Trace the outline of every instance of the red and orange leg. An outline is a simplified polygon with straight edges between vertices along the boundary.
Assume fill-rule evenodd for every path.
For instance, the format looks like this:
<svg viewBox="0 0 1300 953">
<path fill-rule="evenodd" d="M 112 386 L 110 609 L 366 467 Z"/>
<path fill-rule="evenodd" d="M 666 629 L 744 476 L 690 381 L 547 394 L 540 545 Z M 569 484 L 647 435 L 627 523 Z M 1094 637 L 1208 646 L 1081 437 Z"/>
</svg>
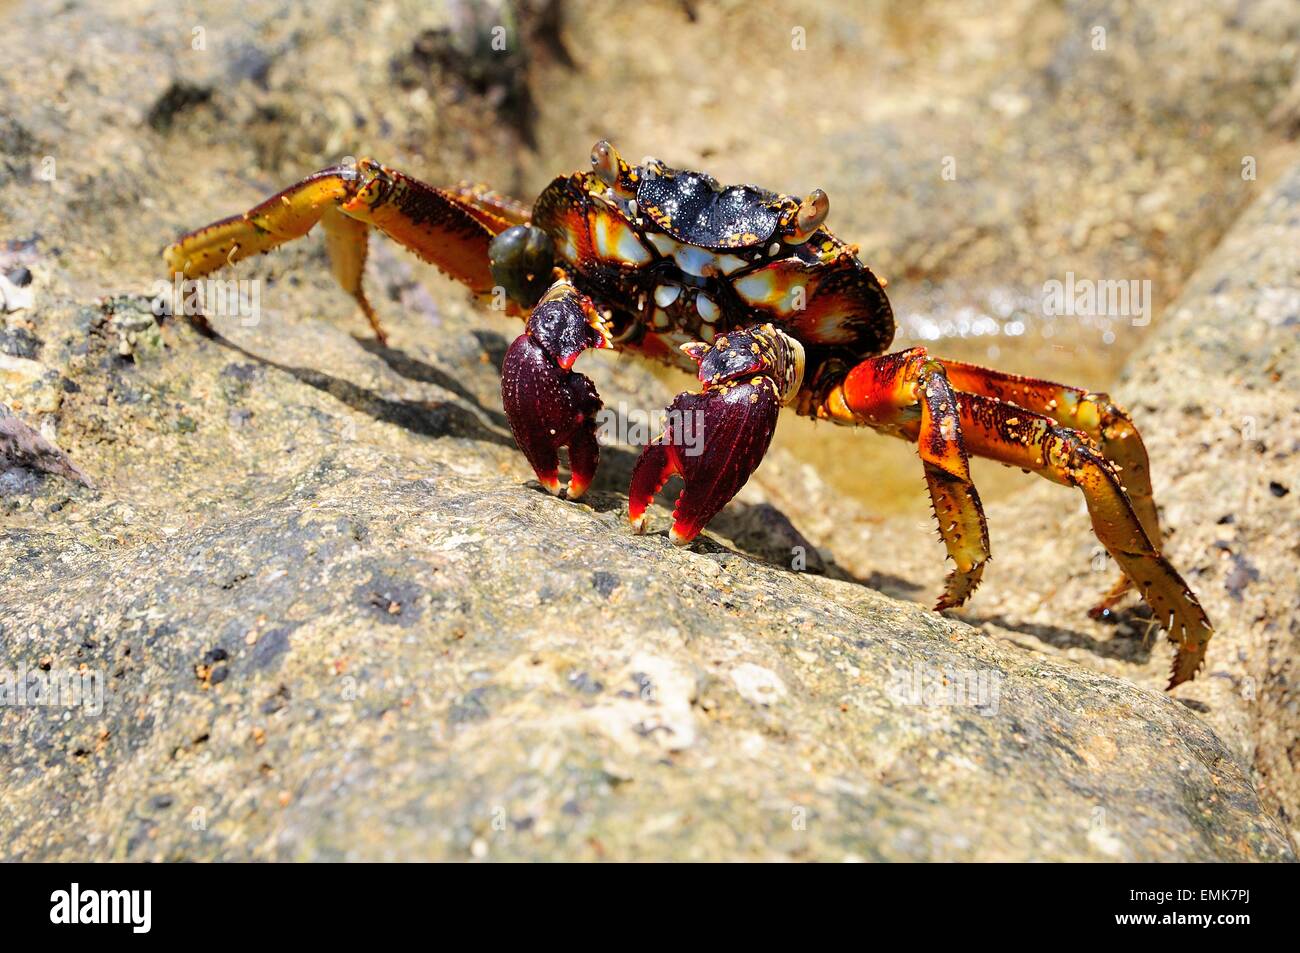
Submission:
<svg viewBox="0 0 1300 953">
<path fill-rule="evenodd" d="M 1196 598 L 1160 550 L 1145 451 L 1130 419 L 1103 397 L 1045 382 L 1016 378 L 975 367 L 929 359 L 922 347 L 861 362 L 838 381 L 818 389 L 822 396 L 805 411 L 843 423 L 865 425 L 917 442 L 922 457 L 938 452 L 947 439 L 960 446 L 962 463 L 967 452 L 1018 467 L 1083 492 L 1096 536 L 1140 592 L 1177 648 L 1169 688 L 1193 678 L 1201 666 L 1213 628 Z M 957 547 L 970 546 L 974 535 L 951 522 L 935 498 L 941 528 L 961 530 Z M 1128 482 L 1135 486 L 1141 505 L 1135 505 L 1107 448 L 1129 467 Z M 1053 417 L 1012 402 L 1013 386 L 1020 389 L 1020 398 L 1046 408 L 1056 400 Z M 982 529 L 983 517 L 974 491 L 964 506 L 958 498 L 957 509 L 977 512 Z M 1001 389 L 1007 397 L 967 392 L 966 388 Z M 949 477 L 965 468 L 941 468 Z M 936 390 L 934 381 L 942 376 L 944 383 Z M 927 428 L 926 417 L 939 424 Z M 1062 418 L 1082 426 L 1065 425 Z M 954 400 L 957 413 L 948 412 Z M 987 534 L 981 538 L 987 553 Z"/>
<path fill-rule="evenodd" d="M 344 290 L 353 296 L 381 342 L 386 336 L 362 288 L 369 229 L 374 227 L 480 295 L 488 295 L 495 285 L 489 265 L 489 246 L 493 238 L 525 213 L 519 204 L 481 189 L 463 186 L 453 190 L 440 189 L 364 158 L 354 165 L 327 168 L 311 175 L 242 214 L 226 218 L 182 236 L 163 253 L 169 269 L 187 279 L 197 278 L 305 235 L 318 223 L 323 224 L 332 271 Z"/>
<path fill-rule="evenodd" d="M 837 421 L 865 424 L 915 443 L 921 459 L 939 532 L 954 566 L 935 608 L 939 610 L 962 605 L 978 585 L 990 554 L 987 526 L 979 495 L 971 480 L 966 448 L 962 439 L 957 396 L 941 363 L 928 357 L 923 347 L 865 360 L 850 371 L 829 397 Z"/>
<path fill-rule="evenodd" d="M 1111 401 L 1108 395 L 1037 379 L 1013 375 L 966 363 L 942 360 L 949 379 L 957 390 L 994 398 L 1052 418 L 1061 426 L 1081 431 L 1097 442 L 1102 452 L 1118 473 L 1129 500 L 1150 541 L 1159 550 L 1163 541 L 1153 494 L 1148 456 L 1140 434 L 1126 411 Z M 1132 587 L 1133 581 L 1122 571 L 1116 583 L 1092 612 L 1098 616 L 1113 607 Z"/>
</svg>

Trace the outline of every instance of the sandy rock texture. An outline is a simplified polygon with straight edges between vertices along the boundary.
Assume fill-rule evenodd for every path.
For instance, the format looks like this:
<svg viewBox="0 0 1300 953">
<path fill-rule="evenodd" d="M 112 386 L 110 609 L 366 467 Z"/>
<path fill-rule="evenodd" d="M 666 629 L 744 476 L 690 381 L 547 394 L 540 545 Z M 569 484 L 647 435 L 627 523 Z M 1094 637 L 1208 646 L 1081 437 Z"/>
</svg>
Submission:
<svg viewBox="0 0 1300 953">
<path fill-rule="evenodd" d="M 0 14 L 0 401 L 45 444 L 64 449 L 93 487 L 17 465 L 0 476 L 0 672 L 81 678 L 82 704 L 0 706 L 0 841 L 5 859 L 1293 859 L 1297 788 L 1295 331 L 1300 180 L 1284 110 L 1299 32 L 1289 5 L 1193 5 L 1157 21 L 1138 4 L 834 5 L 773 19 L 740 3 L 522 4 L 274 2 L 239 11 L 108 0 L 93 4 L 8 4 Z M 164 245 L 180 231 L 247 207 L 313 168 L 366 153 L 440 183 L 471 177 L 526 196 L 581 162 L 600 135 L 624 149 L 793 192 L 826 187 L 838 229 L 891 278 L 904 343 L 1114 389 L 1144 427 L 1174 555 L 1220 625 L 1203 678 L 1168 697 L 1159 690 L 1169 654 L 1131 607 L 1105 625 L 1083 613 L 1110 579 L 1070 492 L 985 470 L 995 558 L 976 601 L 950 619 L 926 610 L 944 572 L 911 453 L 880 438 L 784 419 L 771 459 L 693 548 L 671 547 L 662 506 L 647 537 L 627 532 L 624 507 L 635 448 L 609 446 L 590 499 L 575 505 L 543 494 L 514 446 L 501 411 L 497 368 L 518 327 L 475 309 L 438 273 L 380 242 L 368 267 L 373 296 L 393 335 L 382 348 L 328 276 L 320 240 L 301 241 L 235 271 L 258 296 L 256 309 L 211 316 L 211 332 L 151 308 Z M 1065 272 L 1152 280 L 1159 289 L 1153 322 L 1044 323 L 1037 288 Z M 583 361 L 609 406 L 659 409 L 687 380 L 599 354 Z M 490 30 L 503 23 L 516 42 L 493 58 Z M 636 42 L 672 25 L 673 49 Z M 1243 155 L 1257 158 L 1258 178 L 1241 178 Z M 997 340 L 968 331 L 996 318 Z"/>
</svg>

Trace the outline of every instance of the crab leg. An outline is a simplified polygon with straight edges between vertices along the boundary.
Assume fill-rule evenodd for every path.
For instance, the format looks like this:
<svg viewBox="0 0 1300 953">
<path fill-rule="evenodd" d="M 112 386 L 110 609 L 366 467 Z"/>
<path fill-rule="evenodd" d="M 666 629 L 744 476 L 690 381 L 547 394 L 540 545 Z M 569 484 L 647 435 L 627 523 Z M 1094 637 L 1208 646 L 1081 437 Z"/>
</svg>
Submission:
<svg viewBox="0 0 1300 953">
<path fill-rule="evenodd" d="M 1159 549 L 1162 536 L 1152 490 L 1148 455 L 1140 434 L 1126 411 L 1112 402 L 1108 395 L 1043 380 L 1009 374 L 967 363 L 941 360 L 953 386 L 961 391 L 995 398 L 1052 418 L 1062 426 L 1082 431 L 1098 443 L 1103 454 L 1115 465 L 1133 508 L 1149 539 Z M 1119 579 L 1102 601 L 1093 610 L 1094 615 L 1110 608 L 1132 587 L 1132 579 L 1122 571 Z"/>
<path fill-rule="evenodd" d="M 509 226 L 529 223 L 531 219 L 531 208 L 518 200 L 500 193 L 483 184 L 462 181 L 450 191 L 453 197 L 496 233 Z"/>
<path fill-rule="evenodd" d="M 365 158 L 354 166 L 336 166 L 316 172 L 242 214 L 226 218 L 182 236 L 163 253 L 170 270 L 192 280 L 307 234 L 319 222 L 324 225 L 332 270 L 339 283 L 358 303 L 381 342 L 386 338 L 362 288 L 369 226 L 378 229 L 480 295 L 489 294 L 494 284 L 488 264 L 488 248 L 492 238 L 521 214 L 518 204 L 489 192 L 463 187 L 456 192 L 439 189 Z"/>
<path fill-rule="evenodd" d="M 327 209 L 335 206 L 356 192 L 356 169 L 339 166 L 316 172 L 241 214 L 222 219 L 183 235 L 163 253 L 170 270 L 189 278 L 199 277 L 307 234 Z"/>
<path fill-rule="evenodd" d="M 467 286 L 476 294 L 489 294 L 494 284 L 488 265 L 488 246 L 496 232 L 486 224 L 487 216 L 473 213 L 453 195 L 399 172 L 363 160 L 357 165 L 363 176 L 370 176 L 356 194 L 340 205 L 341 213 L 377 228 L 421 258 Z"/>
<path fill-rule="evenodd" d="M 840 414 L 915 443 L 923 466 L 940 535 L 955 566 L 935 607 L 939 610 L 962 605 L 980 582 L 985 565 L 990 557 L 988 531 L 979 495 L 971 479 L 955 392 L 940 361 L 929 358 L 923 348 L 914 349 L 869 359 L 854 367 L 831 397 L 841 405 Z"/>
<path fill-rule="evenodd" d="M 959 400 L 962 426 L 972 453 L 1025 469 L 1062 484 L 1077 487 L 1083 492 L 1095 534 L 1140 592 L 1177 648 L 1169 688 L 1194 677 L 1203 662 L 1206 644 L 1213 633 L 1211 624 L 1193 593 L 1145 530 L 1116 469 L 1097 443 L 1083 432 L 1059 425 L 1054 419 L 990 397 L 962 393 Z"/>
<path fill-rule="evenodd" d="M 1087 432 L 1062 425 L 1057 419 L 990 396 L 950 390 L 952 378 L 990 388 L 1015 386 L 1035 401 L 1056 401 L 1062 417 L 1100 429 L 1139 475 L 1133 482 L 1150 499 L 1145 452 L 1129 419 L 1102 397 L 1042 382 L 1016 379 L 970 366 L 928 359 L 922 347 L 866 360 L 829 388 L 811 412 L 847 424 L 863 424 L 917 442 L 923 458 L 939 449 L 933 426 L 926 435 L 926 406 L 941 396 L 928 415 L 938 422 L 938 436 L 951 435 L 967 452 L 1011 465 L 1083 491 L 1096 536 L 1140 591 L 1177 648 L 1169 688 L 1193 677 L 1201 665 L 1212 628 L 1199 602 L 1150 536 L 1111 459 Z M 951 417 L 949 395 L 955 396 L 956 418 Z M 935 391 L 936 367 L 945 381 Z M 935 501 L 943 530 L 946 513 Z M 928 368 L 932 376 L 927 381 L 923 371 L 909 369 Z M 974 537 L 967 531 L 964 542 L 969 546 Z"/>
<path fill-rule="evenodd" d="M 366 296 L 363 286 L 364 268 L 368 253 L 369 228 L 365 223 L 346 216 L 336 208 L 330 207 L 325 210 L 321 218 L 332 273 L 342 289 L 354 297 L 381 344 L 387 344 L 387 336 L 380 324 L 377 316 Z"/>
</svg>

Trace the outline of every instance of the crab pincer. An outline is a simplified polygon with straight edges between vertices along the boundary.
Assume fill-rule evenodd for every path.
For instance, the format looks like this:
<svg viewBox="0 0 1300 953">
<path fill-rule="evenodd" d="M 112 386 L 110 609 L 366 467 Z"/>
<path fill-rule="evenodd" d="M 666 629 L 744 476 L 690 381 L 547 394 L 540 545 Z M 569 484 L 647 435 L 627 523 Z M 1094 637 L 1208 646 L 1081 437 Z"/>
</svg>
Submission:
<svg viewBox="0 0 1300 953">
<path fill-rule="evenodd" d="M 526 329 L 509 347 L 502 368 L 502 395 L 504 408 L 517 443 L 533 468 L 540 483 L 549 491 L 559 496 L 558 449 L 568 446 L 571 476 L 566 495 L 575 500 L 588 489 L 599 461 L 599 447 L 596 437 L 596 416 L 603 404 L 591 379 L 570 369 L 580 354 L 588 348 L 610 348 L 611 340 L 605 322 L 588 299 L 563 278 L 554 283 L 528 317 Z"/>
<path fill-rule="evenodd" d="M 633 471 L 629 500 L 629 518 L 636 532 L 645 532 L 647 507 L 672 475 L 680 475 L 685 485 L 676 501 L 670 539 L 679 546 L 691 542 L 709 521 L 734 497 L 763 459 L 774 433 L 780 409 L 800 387 L 803 371 L 803 348 L 793 339 L 768 324 L 718 337 L 712 345 L 694 341 L 681 347 L 698 365 L 703 392 L 679 394 L 668 408 L 664 432 L 644 448 Z"/>
</svg>

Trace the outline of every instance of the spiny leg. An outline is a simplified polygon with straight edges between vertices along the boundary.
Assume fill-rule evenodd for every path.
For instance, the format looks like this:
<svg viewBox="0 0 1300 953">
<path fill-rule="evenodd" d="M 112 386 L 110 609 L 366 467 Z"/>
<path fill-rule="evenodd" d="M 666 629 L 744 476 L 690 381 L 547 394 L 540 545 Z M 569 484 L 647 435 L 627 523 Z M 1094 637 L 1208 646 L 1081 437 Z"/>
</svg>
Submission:
<svg viewBox="0 0 1300 953">
<path fill-rule="evenodd" d="M 1193 678 L 1201 666 L 1213 628 L 1194 594 L 1148 535 L 1129 498 L 1116 468 L 1087 434 L 1058 424 L 1054 419 L 990 397 L 962 393 L 959 397 L 961 424 L 970 452 L 1028 470 L 1061 484 L 1077 487 L 1083 492 L 1095 534 L 1135 585 L 1177 648 L 1169 688 Z"/>
<path fill-rule="evenodd" d="M 854 367 L 845 378 L 838 394 L 855 421 L 915 442 L 920 456 L 941 538 L 955 566 L 935 607 L 937 611 L 962 605 L 978 585 L 990 555 L 987 525 L 979 496 L 971 480 L 956 396 L 942 364 L 918 348 L 869 359 Z"/>
<path fill-rule="evenodd" d="M 1152 490 L 1148 455 L 1140 434 L 1126 411 L 1111 401 L 1108 395 L 1039 379 L 1009 374 L 969 363 L 941 360 L 950 381 L 956 390 L 995 398 L 1052 418 L 1062 426 L 1082 431 L 1098 443 L 1103 454 L 1115 465 L 1134 510 L 1150 541 L 1159 549 L 1162 544 L 1162 536 Z M 1121 571 L 1118 581 L 1092 612 L 1096 616 L 1113 607 L 1133 585 L 1130 577 Z"/>
<path fill-rule="evenodd" d="M 307 234 L 328 208 L 336 206 L 355 192 L 357 172 L 353 167 L 337 166 L 316 172 L 241 214 L 222 219 L 183 235 L 164 251 L 164 258 L 170 270 L 187 278 L 197 278 Z"/>
<path fill-rule="evenodd" d="M 690 542 L 744 485 L 767 451 L 781 407 L 799 391 L 803 378 L 804 352 L 800 343 L 768 324 L 720 335 L 711 345 L 699 342 L 683 345 L 683 350 L 699 364 L 698 378 L 705 385 L 701 393 L 680 393 L 669 406 L 664 433 L 644 448 L 634 468 L 629 496 L 629 519 L 637 533 L 646 529 L 646 511 L 654 497 L 672 475 L 680 475 L 685 485 L 675 504 L 670 539 L 679 546 Z"/>
<path fill-rule="evenodd" d="M 362 182 L 356 193 L 339 207 L 344 214 L 375 227 L 422 259 L 468 287 L 475 295 L 488 295 L 494 286 L 488 263 L 490 242 L 497 232 L 486 223 L 491 219 L 452 194 L 364 158 L 357 163 Z"/>
<path fill-rule="evenodd" d="M 596 415 L 603 405 L 592 381 L 584 375 L 570 370 L 584 349 L 611 347 L 608 326 L 587 297 L 580 294 L 565 277 L 554 283 L 527 317 L 526 330 L 509 347 L 502 368 L 502 394 L 504 408 L 517 443 L 543 486 L 557 496 L 561 490 L 558 478 L 558 448 L 568 446 L 571 475 L 567 496 L 571 499 L 579 498 L 590 485 L 600 458 L 596 433 Z"/>
<path fill-rule="evenodd" d="M 1063 426 L 1055 419 L 999 399 L 960 391 L 955 394 L 959 415 L 955 431 L 968 452 L 1034 472 L 1056 482 L 1082 489 L 1096 536 L 1138 588 L 1177 647 L 1169 688 L 1192 678 L 1203 663 L 1205 648 L 1213 630 L 1199 602 L 1147 533 L 1120 480 L 1119 473 L 1098 444 L 1082 431 Z M 847 424 L 866 424 L 905 438 L 919 439 L 921 431 L 915 411 L 910 416 L 898 401 L 891 402 L 882 396 L 882 384 L 889 381 L 889 369 L 925 350 L 919 349 L 867 360 L 847 373 L 833 372 L 811 390 L 811 398 L 801 411 Z"/>
<path fill-rule="evenodd" d="M 488 264 L 490 243 L 496 234 L 511 225 L 504 200 L 495 204 L 476 202 L 472 194 L 459 194 L 440 189 L 364 158 L 354 166 L 336 166 L 316 172 L 247 211 L 185 234 L 163 252 L 170 271 L 191 280 L 307 234 L 319 222 L 324 222 L 332 270 L 342 287 L 354 297 L 382 342 L 385 336 L 361 286 L 367 247 L 366 227 L 374 227 L 482 296 L 490 293 L 495 284 Z"/>
</svg>

